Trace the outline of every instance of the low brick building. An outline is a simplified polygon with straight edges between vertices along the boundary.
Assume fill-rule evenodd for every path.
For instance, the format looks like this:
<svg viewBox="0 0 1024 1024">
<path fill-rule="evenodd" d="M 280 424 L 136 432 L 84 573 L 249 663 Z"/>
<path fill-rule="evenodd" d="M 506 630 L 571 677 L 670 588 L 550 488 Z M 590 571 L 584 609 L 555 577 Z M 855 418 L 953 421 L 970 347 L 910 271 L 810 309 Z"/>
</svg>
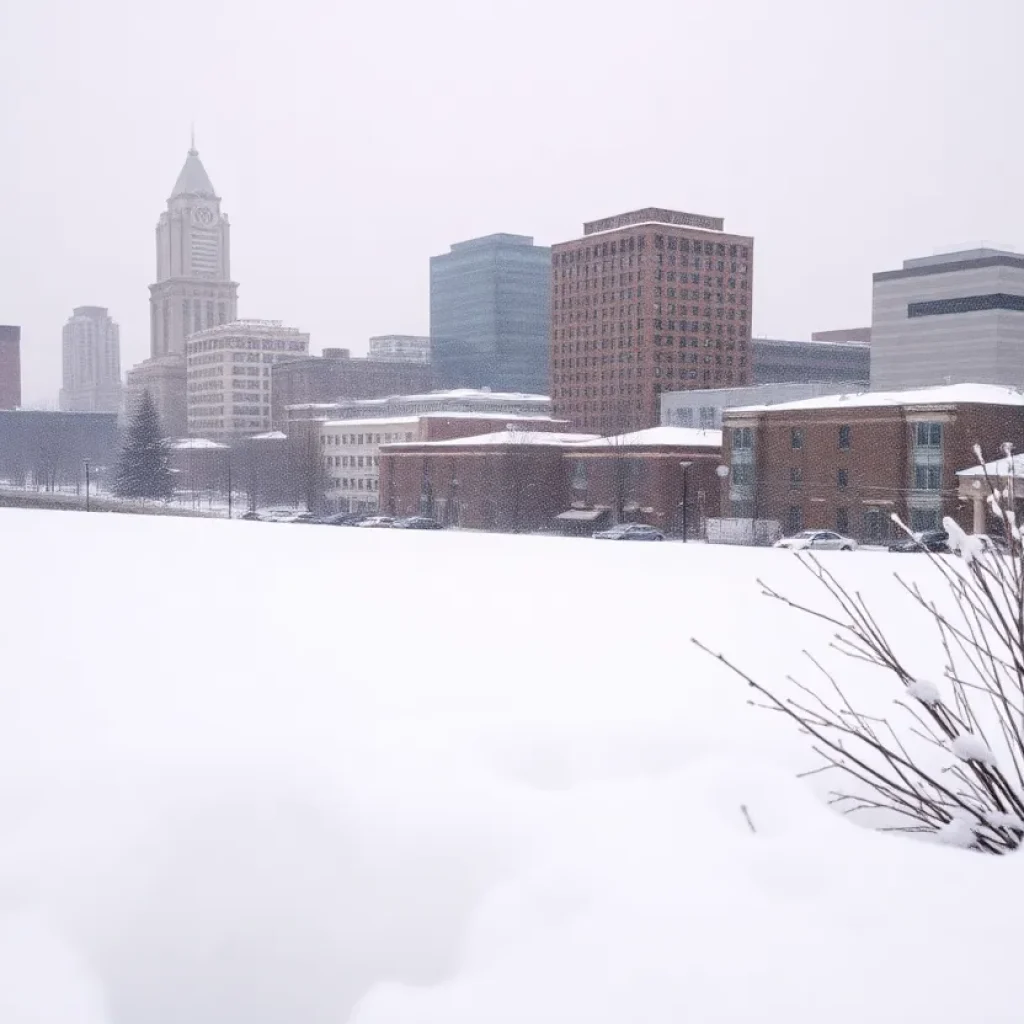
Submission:
<svg viewBox="0 0 1024 1024">
<path fill-rule="evenodd" d="M 978 444 L 987 457 L 998 453 L 1003 442 L 1020 443 L 1024 428 L 1024 394 L 1015 389 L 991 385 L 958 384 L 900 392 L 872 392 L 814 398 L 785 404 L 728 409 L 724 415 L 724 460 L 728 468 L 728 484 L 722 490 L 722 516 L 778 522 L 786 534 L 809 528 L 834 529 L 867 543 L 885 543 L 894 535 L 890 517 L 894 512 L 915 531 L 936 527 L 949 515 L 970 530 L 973 510 L 958 494 L 957 471 L 976 462 L 973 447 Z"/>
<path fill-rule="evenodd" d="M 559 514 L 593 512 L 603 520 L 645 522 L 676 535 L 686 526 L 689 536 L 697 536 L 706 512 L 718 510 L 721 432 L 674 428 L 653 428 L 615 437 L 520 430 L 505 430 L 482 436 L 429 443 L 391 445 L 380 449 L 380 509 L 394 515 L 426 514 L 463 527 L 523 533 L 555 527 Z"/>
</svg>

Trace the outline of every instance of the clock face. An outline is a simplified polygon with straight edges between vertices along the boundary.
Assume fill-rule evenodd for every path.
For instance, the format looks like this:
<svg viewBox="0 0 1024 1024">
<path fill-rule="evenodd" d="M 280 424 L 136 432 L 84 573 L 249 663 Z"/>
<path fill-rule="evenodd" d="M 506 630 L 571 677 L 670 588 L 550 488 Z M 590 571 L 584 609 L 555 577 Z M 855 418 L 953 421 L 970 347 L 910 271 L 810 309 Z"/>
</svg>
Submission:
<svg viewBox="0 0 1024 1024">
<path fill-rule="evenodd" d="M 196 225 L 203 227 L 208 227 L 214 224 L 216 218 L 216 214 L 210 207 L 204 206 L 199 206 L 193 209 L 193 220 Z"/>
</svg>

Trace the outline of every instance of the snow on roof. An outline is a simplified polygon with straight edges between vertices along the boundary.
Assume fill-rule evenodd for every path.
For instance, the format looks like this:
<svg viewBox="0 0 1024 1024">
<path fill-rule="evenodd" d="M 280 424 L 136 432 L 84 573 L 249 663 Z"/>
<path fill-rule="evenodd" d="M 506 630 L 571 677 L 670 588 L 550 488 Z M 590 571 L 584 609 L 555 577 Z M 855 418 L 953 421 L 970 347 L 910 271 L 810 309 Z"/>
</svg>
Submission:
<svg viewBox="0 0 1024 1024">
<path fill-rule="evenodd" d="M 406 415 L 406 416 L 348 419 L 324 421 L 321 425 L 328 428 L 347 427 L 360 427 L 375 426 L 379 428 L 397 424 L 402 425 L 417 424 L 421 418 L 421 415 Z"/>
<path fill-rule="evenodd" d="M 670 426 L 659 426 L 630 433 L 608 437 L 600 437 L 586 444 L 591 447 L 610 446 L 651 446 L 720 448 L 722 444 L 722 431 Z"/>
<path fill-rule="evenodd" d="M 516 422 L 553 422 L 556 420 L 549 414 L 520 414 L 482 411 L 437 411 L 420 414 L 420 418 L 450 418 L 455 419 L 459 418 Z"/>
<path fill-rule="evenodd" d="M 390 448 L 418 447 L 489 446 L 493 445 L 560 446 L 572 446 L 593 440 L 598 436 L 591 434 L 550 432 L 519 430 L 504 430 L 488 434 L 427 442 L 400 443 L 386 446 Z"/>
<path fill-rule="evenodd" d="M 287 440 L 287 435 L 281 431 L 271 431 L 251 436 L 251 440 Z"/>
<path fill-rule="evenodd" d="M 958 477 L 988 476 L 997 479 L 1006 479 L 1012 477 L 1016 479 L 1024 479 L 1024 453 L 998 459 L 983 465 L 976 465 L 956 473 Z"/>
<path fill-rule="evenodd" d="M 171 442 L 168 446 L 171 450 L 197 450 L 224 449 L 229 446 L 202 438 L 183 438 Z"/>
<path fill-rule="evenodd" d="M 850 408 L 891 407 L 925 405 L 975 404 L 1015 406 L 1024 406 L 1024 393 L 1015 388 L 984 384 L 962 383 L 890 392 L 878 391 L 822 396 L 784 403 L 730 408 L 727 413 Z"/>
<path fill-rule="evenodd" d="M 477 400 L 493 402 L 504 401 L 526 402 L 536 404 L 546 404 L 551 402 L 550 396 L 526 393 L 516 393 L 494 392 L 482 389 L 463 388 L 418 394 L 406 394 L 392 395 L 384 398 L 356 400 L 351 404 L 368 406 L 398 401 L 407 402 L 417 402 L 452 400 Z"/>
</svg>

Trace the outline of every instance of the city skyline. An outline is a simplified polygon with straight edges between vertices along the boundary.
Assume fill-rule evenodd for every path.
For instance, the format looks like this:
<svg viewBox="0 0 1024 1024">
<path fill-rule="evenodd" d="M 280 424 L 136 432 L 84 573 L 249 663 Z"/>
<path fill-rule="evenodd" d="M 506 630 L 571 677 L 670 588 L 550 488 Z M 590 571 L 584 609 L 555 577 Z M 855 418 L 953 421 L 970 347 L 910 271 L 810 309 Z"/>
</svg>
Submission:
<svg viewBox="0 0 1024 1024">
<path fill-rule="evenodd" d="M 899 267 L 905 258 L 984 239 L 1004 245 L 1024 243 L 1024 209 L 1014 202 L 1018 143 L 1004 131 L 1023 75 L 1010 48 L 1024 11 L 992 3 L 1005 32 L 989 34 L 983 4 L 969 20 L 953 5 L 887 8 L 881 21 L 867 7 L 827 9 L 791 0 L 768 11 L 748 0 L 718 11 L 650 4 L 657 38 L 623 36 L 605 8 L 545 10 L 542 34 L 530 30 L 540 6 L 470 19 L 454 0 L 423 10 L 408 4 L 389 62 L 380 63 L 366 42 L 386 35 L 393 15 L 300 5 L 272 29 L 256 7 L 184 0 L 174 21 L 157 34 L 143 14 L 103 0 L 85 13 L 67 0 L 46 0 L 0 12 L 0 38 L 21 40 L 0 65 L 1 93 L 18 97 L 18 112 L 2 119 L 0 190 L 13 197 L 0 262 L 0 321 L 22 325 L 25 402 L 55 401 L 60 375 L 59 330 L 69 308 L 88 303 L 104 305 L 122 326 L 122 363 L 131 367 L 147 354 L 152 215 L 197 123 L 197 142 L 236 226 L 233 277 L 245 283 L 244 314 L 303 324 L 315 344 L 364 351 L 368 337 L 383 332 L 427 333 L 429 258 L 456 240 L 497 232 L 530 234 L 542 245 L 568 237 L 589 218 L 648 205 L 713 210 L 760 243 L 752 333 L 791 338 L 869 321 L 872 273 Z M 566 53 L 612 54 L 627 74 L 605 100 L 564 71 Z M 694 90 L 715 100 L 687 106 L 686 132 L 665 132 L 664 103 Z M 529 77 L 518 61 L 492 65 L 489 46 L 499 39 L 510 48 L 535 47 Z M 677 42 L 695 36 L 717 44 L 688 49 L 681 67 Z M 266 75 L 266 52 L 295 74 Z M 617 126 L 627 124 L 630 146 L 615 146 Z M 486 91 L 461 88 L 474 76 L 492 83 Z M 193 71 L 183 79 L 179 55 L 187 50 Z M 649 156 L 635 160 L 638 139 Z"/>
</svg>

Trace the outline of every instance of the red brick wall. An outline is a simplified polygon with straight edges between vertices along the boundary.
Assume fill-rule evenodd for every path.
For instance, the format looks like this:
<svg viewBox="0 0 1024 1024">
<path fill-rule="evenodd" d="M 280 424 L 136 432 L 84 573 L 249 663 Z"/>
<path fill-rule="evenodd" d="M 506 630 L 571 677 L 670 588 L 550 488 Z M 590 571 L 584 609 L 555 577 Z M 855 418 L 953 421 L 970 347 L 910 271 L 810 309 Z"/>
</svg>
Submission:
<svg viewBox="0 0 1024 1024">
<path fill-rule="evenodd" d="M 674 226 L 644 224 L 557 244 L 552 249 L 551 381 L 555 415 L 572 420 L 575 428 L 607 435 L 655 425 L 660 421 L 660 395 L 663 390 L 739 386 L 750 383 L 750 351 L 753 268 L 753 238 Z M 703 247 L 712 244 L 715 251 L 705 255 Z M 698 265 L 694 245 L 702 246 Z"/>
<path fill-rule="evenodd" d="M 913 421 L 931 418 L 944 422 L 941 488 L 941 516 L 951 516 L 970 529 L 971 508 L 958 500 L 956 472 L 977 463 L 972 448 L 980 443 L 987 459 L 998 458 L 1000 443 L 1017 439 L 1016 450 L 1024 449 L 1024 408 L 989 405 L 961 405 L 928 412 L 919 407 L 892 407 L 789 411 L 766 411 L 754 417 L 726 413 L 723 461 L 730 465 L 734 426 L 755 427 L 756 518 L 778 520 L 786 531 L 791 507 L 801 508 L 804 528 L 842 529 L 840 510 L 846 510 L 849 534 L 861 540 L 866 537 L 865 511 L 878 508 L 886 519 L 894 512 L 907 524 L 910 520 L 909 500 L 914 484 L 912 461 Z M 850 450 L 839 449 L 839 428 L 844 425 L 850 426 Z M 722 487 L 722 515 L 734 515 L 727 484 Z M 792 429 L 803 431 L 803 448 L 792 448 Z M 839 470 L 846 469 L 847 485 L 840 487 Z M 800 483 L 792 483 L 791 470 L 800 470 Z"/>
</svg>

